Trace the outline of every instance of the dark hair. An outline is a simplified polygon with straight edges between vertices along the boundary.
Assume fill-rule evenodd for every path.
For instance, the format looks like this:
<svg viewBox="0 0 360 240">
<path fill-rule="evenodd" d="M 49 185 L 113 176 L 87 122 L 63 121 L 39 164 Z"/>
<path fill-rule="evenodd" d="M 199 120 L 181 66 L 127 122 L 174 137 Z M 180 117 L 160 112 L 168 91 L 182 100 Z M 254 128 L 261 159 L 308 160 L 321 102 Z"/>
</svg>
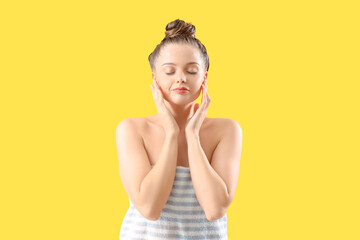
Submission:
<svg viewBox="0 0 360 240">
<path fill-rule="evenodd" d="M 189 44 L 197 47 L 200 51 L 203 61 L 205 65 L 205 70 L 208 71 L 209 67 L 209 58 L 205 47 L 195 36 L 195 26 L 189 22 L 189 23 L 179 19 L 176 19 L 166 25 L 166 30 L 164 39 L 157 45 L 153 52 L 149 55 L 148 59 L 150 63 L 150 67 L 154 73 L 155 67 L 155 62 L 164 46 L 171 43 L 184 44 Z"/>
</svg>

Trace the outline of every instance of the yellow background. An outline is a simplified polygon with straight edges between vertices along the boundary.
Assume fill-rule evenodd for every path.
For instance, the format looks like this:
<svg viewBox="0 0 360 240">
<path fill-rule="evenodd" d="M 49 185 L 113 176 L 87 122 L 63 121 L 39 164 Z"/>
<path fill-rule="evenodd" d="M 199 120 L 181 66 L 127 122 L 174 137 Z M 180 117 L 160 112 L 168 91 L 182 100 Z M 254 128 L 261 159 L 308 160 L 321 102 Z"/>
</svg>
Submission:
<svg viewBox="0 0 360 240">
<path fill-rule="evenodd" d="M 164 36 L 166 24 L 178 18 L 196 25 L 196 36 L 207 48 L 210 60 L 208 91 L 212 101 L 208 110 L 208 117 L 222 117 L 236 119 L 243 129 L 243 148 L 238 186 L 235 198 L 228 210 L 228 235 L 231 240 L 278 239 L 360 239 L 359 178 L 359 65 L 359 5 L 354 1 L 225 1 L 0 1 L 0 43 L 1 156 L 0 239 L 8 240 L 17 239 L 55 240 L 62 239 L 118 239 L 121 223 L 129 205 L 128 198 L 120 180 L 115 140 L 115 127 L 124 118 L 150 116 L 157 112 L 151 93 L 151 71 L 147 58 Z"/>
</svg>

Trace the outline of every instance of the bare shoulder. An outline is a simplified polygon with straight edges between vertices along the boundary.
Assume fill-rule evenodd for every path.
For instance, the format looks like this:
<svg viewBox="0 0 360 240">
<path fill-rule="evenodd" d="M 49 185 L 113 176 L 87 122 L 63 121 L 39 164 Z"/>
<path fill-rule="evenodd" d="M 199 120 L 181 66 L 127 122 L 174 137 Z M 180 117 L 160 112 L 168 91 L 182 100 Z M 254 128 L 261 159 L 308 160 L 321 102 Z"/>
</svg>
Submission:
<svg viewBox="0 0 360 240">
<path fill-rule="evenodd" d="M 145 118 L 141 117 L 131 117 L 133 118 L 128 118 L 121 120 L 117 127 L 118 129 L 120 126 L 125 127 L 130 127 L 134 130 L 140 130 L 141 126 L 144 125 L 145 121 Z"/>
<path fill-rule="evenodd" d="M 240 125 L 236 120 L 228 118 L 211 118 L 210 126 L 212 129 L 216 129 L 216 131 L 222 132 L 226 132 L 223 130 L 232 130 L 237 129 L 241 130 L 241 126 Z"/>
</svg>

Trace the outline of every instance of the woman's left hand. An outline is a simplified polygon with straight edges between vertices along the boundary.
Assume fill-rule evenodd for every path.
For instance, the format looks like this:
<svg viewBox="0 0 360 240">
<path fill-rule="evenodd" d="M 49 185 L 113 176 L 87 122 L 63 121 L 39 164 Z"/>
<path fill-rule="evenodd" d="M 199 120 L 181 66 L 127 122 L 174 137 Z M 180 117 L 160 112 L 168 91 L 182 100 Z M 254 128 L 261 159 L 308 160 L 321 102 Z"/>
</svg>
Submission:
<svg viewBox="0 0 360 240">
<path fill-rule="evenodd" d="M 185 128 L 185 133 L 188 134 L 194 134 L 198 136 L 199 136 L 199 134 L 200 128 L 206 116 L 207 110 L 211 101 L 211 99 L 207 91 L 207 87 L 206 80 L 202 85 L 202 98 L 200 108 L 198 103 L 193 104 L 192 108 L 191 108 L 189 116 L 187 120 L 187 124 Z"/>
</svg>

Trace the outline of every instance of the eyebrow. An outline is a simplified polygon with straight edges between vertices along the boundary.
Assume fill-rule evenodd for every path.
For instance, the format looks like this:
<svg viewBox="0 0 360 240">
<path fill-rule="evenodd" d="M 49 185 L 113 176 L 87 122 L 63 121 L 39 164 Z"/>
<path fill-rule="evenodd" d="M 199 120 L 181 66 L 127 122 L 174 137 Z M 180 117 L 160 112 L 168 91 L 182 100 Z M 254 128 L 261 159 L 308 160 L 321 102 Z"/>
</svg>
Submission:
<svg viewBox="0 0 360 240">
<path fill-rule="evenodd" d="M 196 62 L 190 62 L 185 65 L 194 64 L 200 65 Z M 162 66 L 168 64 L 173 65 L 177 65 L 173 63 L 168 62 L 170 63 L 165 63 L 160 66 Z"/>
</svg>

